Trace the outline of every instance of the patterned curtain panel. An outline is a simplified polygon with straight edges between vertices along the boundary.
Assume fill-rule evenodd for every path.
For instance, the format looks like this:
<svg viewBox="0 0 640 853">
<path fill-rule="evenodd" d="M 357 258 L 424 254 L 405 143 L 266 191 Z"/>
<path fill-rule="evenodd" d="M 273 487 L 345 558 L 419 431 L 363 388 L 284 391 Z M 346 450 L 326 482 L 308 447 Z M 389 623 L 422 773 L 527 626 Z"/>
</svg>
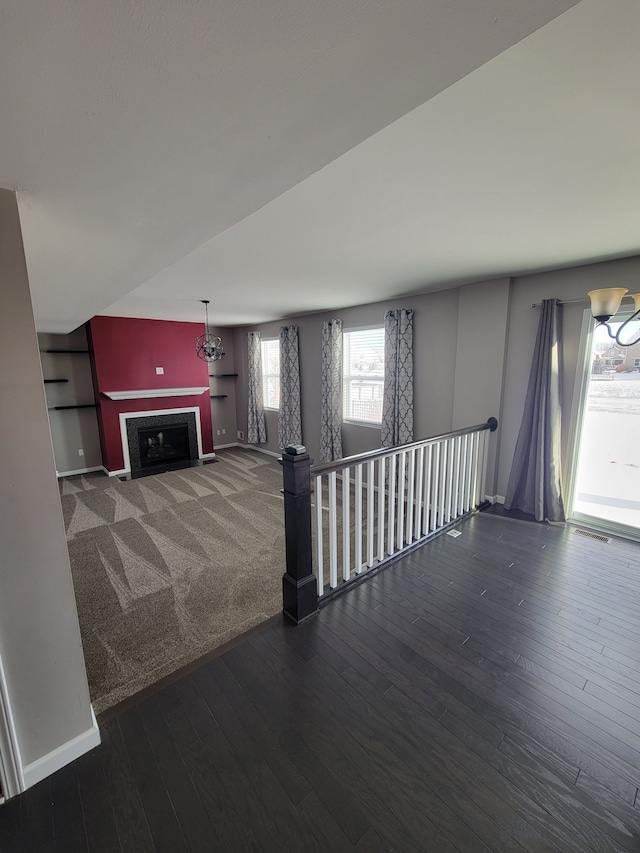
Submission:
<svg viewBox="0 0 640 853">
<path fill-rule="evenodd" d="M 382 446 L 396 446 L 413 441 L 413 309 L 408 309 L 388 310 L 385 315 L 385 368 L 381 433 Z"/>
<path fill-rule="evenodd" d="M 299 359 L 298 346 L 298 326 L 285 326 L 280 328 L 279 340 L 280 346 L 280 404 L 278 424 L 278 439 L 279 447 L 283 449 L 290 444 L 302 444 Z"/>
<path fill-rule="evenodd" d="M 539 521 L 561 522 L 565 520 L 561 478 L 561 384 L 560 357 L 562 350 L 562 308 L 557 299 L 543 300 L 523 416 L 517 442 L 505 499 L 505 509 L 519 509 L 534 516 Z"/>
<path fill-rule="evenodd" d="M 321 462 L 328 462 L 342 458 L 342 449 L 341 432 L 343 412 L 342 405 L 342 320 L 332 320 L 323 322 L 321 360 L 321 417 L 320 456 Z"/>
<path fill-rule="evenodd" d="M 248 415 L 247 442 L 255 444 L 262 443 L 267 441 L 263 402 L 262 368 L 261 359 L 261 332 L 248 332 Z"/>
</svg>

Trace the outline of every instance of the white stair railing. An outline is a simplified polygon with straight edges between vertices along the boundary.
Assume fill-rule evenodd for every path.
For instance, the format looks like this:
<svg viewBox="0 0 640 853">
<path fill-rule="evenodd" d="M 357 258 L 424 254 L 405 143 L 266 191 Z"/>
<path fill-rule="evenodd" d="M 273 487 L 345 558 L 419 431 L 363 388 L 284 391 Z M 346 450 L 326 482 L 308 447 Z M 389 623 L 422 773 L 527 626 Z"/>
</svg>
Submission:
<svg viewBox="0 0 640 853">
<path fill-rule="evenodd" d="M 488 449 L 488 434 L 498 428 L 496 419 L 492 418 L 486 423 L 394 448 L 384 448 L 310 468 L 313 488 L 313 570 L 316 576 L 318 597 L 325 596 L 403 552 L 415 547 L 476 509 L 484 502 Z"/>
</svg>

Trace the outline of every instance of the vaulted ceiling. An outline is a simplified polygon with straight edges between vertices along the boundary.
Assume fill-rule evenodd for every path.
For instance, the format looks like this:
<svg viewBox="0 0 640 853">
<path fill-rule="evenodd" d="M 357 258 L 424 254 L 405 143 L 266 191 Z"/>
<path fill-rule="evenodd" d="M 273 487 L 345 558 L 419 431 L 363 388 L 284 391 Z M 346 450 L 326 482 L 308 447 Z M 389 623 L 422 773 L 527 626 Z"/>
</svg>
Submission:
<svg viewBox="0 0 640 853">
<path fill-rule="evenodd" d="M 300 0 L 138 0 L 131 4 L 100 0 L 20 1 L 0 7 L 0 186 L 18 189 L 26 253 L 37 325 L 41 331 L 69 331 L 96 313 L 202 321 L 201 299 L 209 298 L 216 324 L 247 323 L 449 286 L 461 282 L 633 254 L 640 250 L 638 221 L 640 113 L 638 109 L 640 5 L 636 0 L 363 0 L 359 2 Z"/>
</svg>

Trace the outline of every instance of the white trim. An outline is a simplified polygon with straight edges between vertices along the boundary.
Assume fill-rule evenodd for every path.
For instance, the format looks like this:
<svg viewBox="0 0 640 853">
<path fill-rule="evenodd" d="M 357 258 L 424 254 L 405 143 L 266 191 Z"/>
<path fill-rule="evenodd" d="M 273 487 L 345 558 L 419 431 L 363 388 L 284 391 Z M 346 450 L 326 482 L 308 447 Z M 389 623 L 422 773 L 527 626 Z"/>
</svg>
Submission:
<svg viewBox="0 0 640 853">
<path fill-rule="evenodd" d="M 133 390 L 115 391 L 103 391 L 102 393 L 110 399 L 116 401 L 123 400 L 188 396 L 198 396 L 209 390 L 209 386 L 199 386 L 195 387 L 173 388 L 164 388 Z"/>
<path fill-rule="evenodd" d="M 210 453 L 203 453 L 199 458 L 202 460 L 206 460 L 215 459 L 216 453 L 215 455 L 215 451 Z"/>
<path fill-rule="evenodd" d="M 117 477 L 126 475 L 131 472 L 124 469 L 110 471 L 103 466 L 102 470 L 110 477 Z"/>
<path fill-rule="evenodd" d="M 84 732 L 23 768 L 24 789 L 31 787 L 99 745 L 101 741 L 98 726 L 92 706 L 91 708 L 92 726 Z"/>
<path fill-rule="evenodd" d="M 264 448 L 262 448 L 252 444 L 246 444 L 238 443 L 237 447 L 238 446 L 244 449 L 248 449 L 268 455 L 276 458 L 280 458 L 282 452 L 274 452 Z"/>
<path fill-rule="evenodd" d="M 136 418 L 188 413 L 192 413 L 195 415 L 197 439 L 198 458 L 202 460 L 203 456 L 200 415 L 200 407 L 187 407 L 185 408 L 177 408 L 131 412 L 124 412 L 119 414 L 121 439 L 123 454 L 124 468 L 120 471 L 109 474 L 122 475 L 131 474 L 131 465 L 127 434 L 127 420 Z"/>
<path fill-rule="evenodd" d="M 567 451 L 566 468 L 564 475 L 566 504 L 565 508 L 567 515 L 572 515 L 577 477 L 577 469 L 579 453 L 581 443 L 585 404 L 588 391 L 591 370 L 590 357 L 593 346 L 593 334 L 595 327 L 593 318 L 589 308 L 585 308 L 583 312 L 574 385 L 570 415 Z"/>
<path fill-rule="evenodd" d="M 62 477 L 72 476 L 100 471 L 105 471 L 103 472 L 108 473 L 104 467 L 101 465 L 97 466 L 85 468 L 62 472 L 56 472 L 58 478 L 64 478 Z"/>
<path fill-rule="evenodd" d="M 236 440 L 236 442 L 225 444 L 216 444 L 215 447 L 216 450 L 225 449 L 240 446 L 238 442 Z M 215 457 L 215 452 L 214 454 L 209 454 L 214 457 Z M 205 458 L 208 456 L 206 454 Z"/>
<path fill-rule="evenodd" d="M 13 716 L 9 699 L 8 689 L 1 657 L 0 658 L 0 781 L 3 792 L 7 798 L 19 794 L 25 789 L 25 785 L 22 770 L 22 763 Z"/>
<path fill-rule="evenodd" d="M 499 504 L 504 505 L 505 501 L 505 496 L 499 495 L 485 495 L 485 500 L 489 501 L 492 505 Z"/>
<path fill-rule="evenodd" d="M 375 422 L 371 421 L 369 422 L 352 419 L 343 418 L 342 424 L 354 425 L 356 426 L 376 429 L 381 431 L 381 422 Z"/>
<path fill-rule="evenodd" d="M 634 541 L 640 541 L 640 531 L 632 526 L 628 525 L 623 525 L 583 513 L 575 512 L 567 519 L 567 523 L 583 527 L 587 527 L 598 532 Z"/>
</svg>

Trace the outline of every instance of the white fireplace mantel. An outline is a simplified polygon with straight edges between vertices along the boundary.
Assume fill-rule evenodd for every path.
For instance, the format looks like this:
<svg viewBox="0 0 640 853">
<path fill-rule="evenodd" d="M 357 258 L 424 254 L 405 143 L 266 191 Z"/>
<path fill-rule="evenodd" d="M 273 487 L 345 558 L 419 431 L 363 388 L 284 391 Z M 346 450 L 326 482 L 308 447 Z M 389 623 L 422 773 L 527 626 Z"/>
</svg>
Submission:
<svg viewBox="0 0 640 853">
<path fill-rule="evenodd" d="M 106 391 L 101 392 L 113 401 L 152 398 L 177 397 L 198 396 L 209 390 L 208 386 L 199 386 L 197 387 L 169 388 L 142 389 L 138 390 Z"/>
</svg>

